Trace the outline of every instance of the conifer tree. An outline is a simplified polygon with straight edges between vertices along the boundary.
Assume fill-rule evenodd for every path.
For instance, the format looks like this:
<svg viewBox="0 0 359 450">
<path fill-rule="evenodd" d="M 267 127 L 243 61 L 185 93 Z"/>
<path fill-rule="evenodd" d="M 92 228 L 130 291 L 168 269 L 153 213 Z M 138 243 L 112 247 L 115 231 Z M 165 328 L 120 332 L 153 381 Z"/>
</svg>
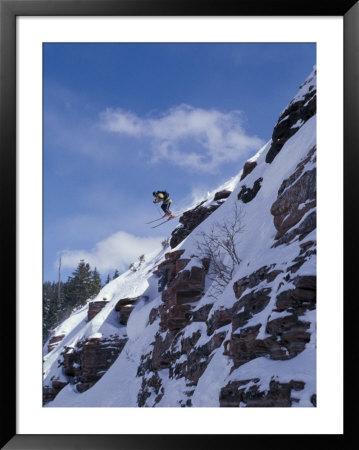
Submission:
<svg viewBox="0 0 359 450">
<path fill-rule="evenodd" d="M 50 282 L 47 282 L 43 283 L 43 334 L 46 334 L 51 325 L 50 325 L 53 319 L 53 314 L 54 312 L 52 306 L 52 283 Z"/>
<path fill-rule="evenodd" d="M 117 279 L 115 278 L 119 277 L 120 274 L 118 270 L 116 269 L 113 276 L 113 279 Z"/>
<path fill-rule="evenodd" d="M 97 295 L 101 289 L 102 287 L 102 283 L 100 275 L 96 267 L 92 273 L 92 295 Z"/>
<path fill-rule="evenodd" d="M 73 307 L 85 304 L 86 300 L 90 298 L 93 293 L 92 284 L 93 284 L 92 273 L 90 269 L 90 265 L 81 259 L 75 271 L 72 273 L 73 277 L 69 277 L 68 282 L 68 287 L 67 291 L 68 303 Z"/>
<path fill-rule="evenodd" d="M 43 338 L 45 342 L 48 337 L 49 331 L 57 326 L 70 315 L 73 309 L 77 307 L 85 304 L 88 299 L 98 294 L 102 287 L 101 277 L 96 267 L 92 272 L 89 264 L 81 260 L 76 269 L 68 278 L 66 282 L 50 282 L 48 281 L 43 283 Z M 61 283 L 61 295 L 59 299 L 59 283 Z M 110 282 L 110 275 L 108 275 L 107 282 Z"/>
<path fill-rule="evenodd" d="M 43 285 L 43 339 L 46 340 L 48 333 L 51 328 L 55 327 L 61 317 L 61 311 L 58 307 L 58 283 L 50 282 L 44 282 Z"/>
</svg>

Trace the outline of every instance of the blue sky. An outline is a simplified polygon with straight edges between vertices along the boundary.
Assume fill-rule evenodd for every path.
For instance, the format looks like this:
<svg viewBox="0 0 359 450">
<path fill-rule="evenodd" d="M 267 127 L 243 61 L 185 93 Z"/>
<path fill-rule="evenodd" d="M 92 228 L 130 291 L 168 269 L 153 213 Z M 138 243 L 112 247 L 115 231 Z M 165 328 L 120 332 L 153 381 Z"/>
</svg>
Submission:
<svg viewBox="0 0 359 450">
<path fill-rule="evenodd" d="M 104 279 L 116 269 L 123 270 L 141 254 L 156 248 L 162 239 L 169 236 L 173 225 L 165 225 L 152 230 L 145 222 L 160 215 L 158 209 L 152 202 L 152 191 L 163 188 L 170 192 L 175 211 L 191 203 L 202 193 L 212 190 L 239 172 L 245 163 L 270 137 L 278 116 L 296 93 L 316 62 L 315 44 L 48 44 L 43 47 L 44 87 L 44 136 L 43 159 L 44 195 L 44 280 L 57 280 L 57 260 L 62 254 L 62 280 L 66 280 L 82 258 L 88 261 L 92 268 L 97 267 Z"/>
</svg>

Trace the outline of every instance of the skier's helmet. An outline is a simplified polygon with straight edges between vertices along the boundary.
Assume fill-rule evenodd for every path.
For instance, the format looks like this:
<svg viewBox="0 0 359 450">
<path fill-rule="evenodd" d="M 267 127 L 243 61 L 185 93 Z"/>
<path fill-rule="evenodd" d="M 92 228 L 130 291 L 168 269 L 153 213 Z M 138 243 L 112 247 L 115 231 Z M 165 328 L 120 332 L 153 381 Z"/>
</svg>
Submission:
<svg viewBox="0 0 359 450">
<path fill-rule="evenodd" d="M 156 196 L 156 192 L 153 192 L 153 196 Z"/>
</svg>

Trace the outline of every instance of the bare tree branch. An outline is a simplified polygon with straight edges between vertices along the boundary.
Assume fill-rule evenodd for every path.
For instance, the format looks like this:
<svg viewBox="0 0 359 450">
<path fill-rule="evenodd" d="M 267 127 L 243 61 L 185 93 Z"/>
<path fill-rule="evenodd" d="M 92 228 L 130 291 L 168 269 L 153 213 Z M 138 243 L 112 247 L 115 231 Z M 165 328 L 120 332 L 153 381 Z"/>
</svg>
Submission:
<svg viewBox="0 0 359 450">
<path fill-rule="evenodd" d="M 238 208 L 236 203 L 233 210 L 233 216 L 228 220 L 222 222 L 213 224 L 211 229 L 208 233 L 204 232 L 199 233 L 200 239 L 196 242 L 196 246 L 202 258 L 208 258 L 210 262 L 208 275 L 212 283 L 211 287 L 208 293 L 211 297 L 216 297 L 221 294 L 232 278 L 233 273 L 238 267 L 241 261 L 238 254 L 239 248 L 239 237 L 242 231 L 241 223 L 242 213 Z"/>
</svg>

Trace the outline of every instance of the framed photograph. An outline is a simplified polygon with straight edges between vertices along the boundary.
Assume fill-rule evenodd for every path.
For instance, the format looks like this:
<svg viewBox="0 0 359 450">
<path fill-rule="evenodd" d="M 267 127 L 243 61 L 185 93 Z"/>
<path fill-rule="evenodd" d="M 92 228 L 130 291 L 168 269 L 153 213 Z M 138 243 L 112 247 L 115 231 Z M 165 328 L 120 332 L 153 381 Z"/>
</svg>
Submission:
<svg viewBox="0 0 359 450">
<path fill-rule="evenodd" d="M 323 436 L 340 441 L 351 428 L 352 420 L 344 421 L 344 287 L 349 290 L 353 276 L 344 270 L 344 259 L 355 246 L 344 242 L 344 205 L 352 212 L 358 130 L 358 4 L 354 0 L 328 6 L 321 2 L 290 5 L 284 2 L 227 3 L 203 5 L 199 2 L 131 1 L 1 1 L 1 158 L 4 231 L 4 327 L 3 416 L 2 448 L 171 448 L 196 447 L 205 441 L 209 448 L 233 442 L 264 444 L 269 438 L 279 447 L 294 438 L 305 442 Z M 355 237 L 356 219 L 347 213 L 346 232 Z M 354 316 L 346 303 L 349 330 Z"/>
</svg>

